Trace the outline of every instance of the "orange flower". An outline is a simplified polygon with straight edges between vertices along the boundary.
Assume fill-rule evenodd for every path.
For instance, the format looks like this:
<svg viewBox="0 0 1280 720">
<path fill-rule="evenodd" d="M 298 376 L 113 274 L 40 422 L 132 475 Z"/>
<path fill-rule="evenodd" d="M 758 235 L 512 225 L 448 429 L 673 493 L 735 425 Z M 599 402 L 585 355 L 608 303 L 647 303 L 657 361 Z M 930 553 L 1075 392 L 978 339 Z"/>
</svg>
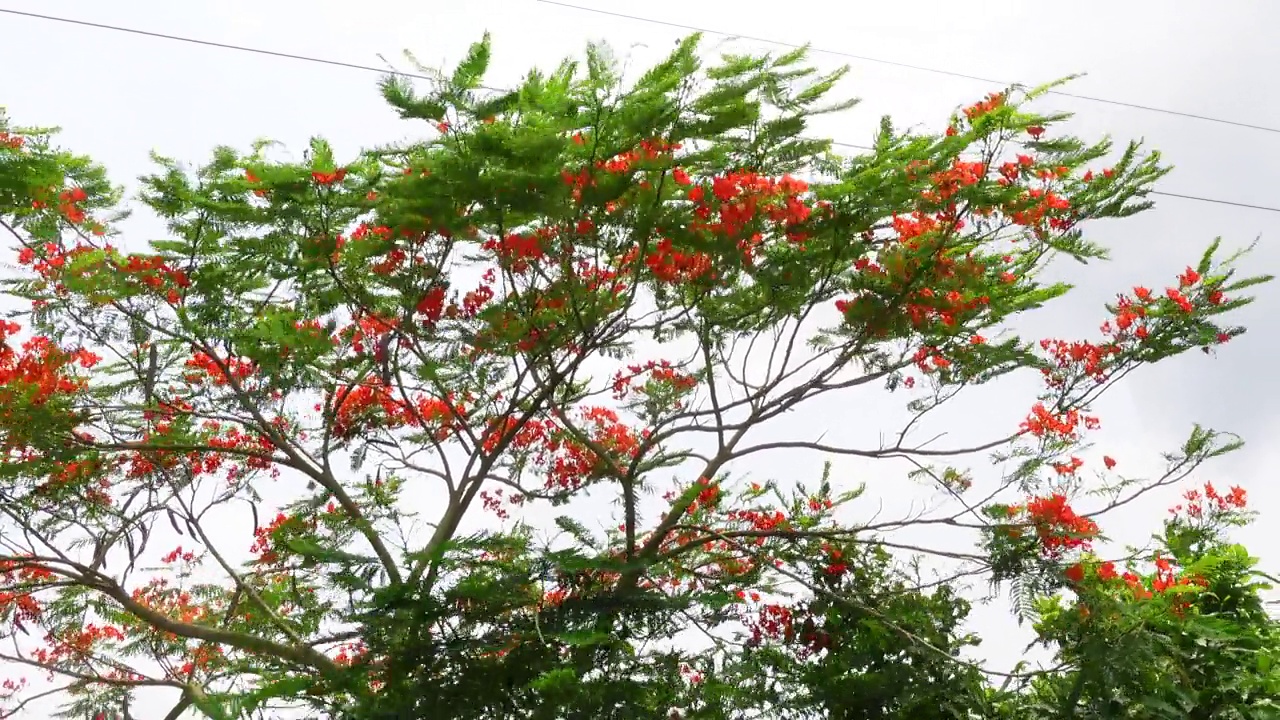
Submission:
<svg viewBox="0 0 1280 720">
<path fill-rule="evenodd" d="M 1067 579 L 1073 583 L 1079 583 L 1083 581 L 1084 577 L 1084 568 L 1079 562 L 1066 569 L 1064 573 Z"/>
</svg>

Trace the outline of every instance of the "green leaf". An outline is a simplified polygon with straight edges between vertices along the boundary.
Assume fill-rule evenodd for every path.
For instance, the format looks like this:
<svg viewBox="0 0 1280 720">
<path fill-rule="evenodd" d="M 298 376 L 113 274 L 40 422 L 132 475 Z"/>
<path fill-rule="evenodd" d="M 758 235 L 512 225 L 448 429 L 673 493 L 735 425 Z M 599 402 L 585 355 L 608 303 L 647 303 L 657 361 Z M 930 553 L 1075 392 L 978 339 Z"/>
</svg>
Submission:
<svg viewBox="0 0 1280 720">
<path fill-rule="evenodd" d="M 567 516 L 558 516 L 555 520 L 556 525 L 572 536 L 582 544 L 594 550 L 598 550 L 598 546 L 595 539 L 587 528 L 579 522 Z"/>
<path fill-rule="evenodd" d="M 579 680 L 579 675 L 571 668 L 559 668 L 543 672 L 531 685 L 532 689 L 545 693 L 558 693 L 572 688 Z"/>
<path fill-rule="evenodd" d="M 488 68 L 491 51 L 491 43 L 490 34 L 486 31 L 483 36 L 482 40 L 471 45 L 466 56 L 456 69 L 451 80 L 451 85 L 455 91 L 465 92 L 476 89 Z"/>
<path fill-rule="evenodd" d="M 296 698 L 315 685 L 315 677 L 296 675 L 272 681 L 240 697 L 240 704 L 242 713 L 247 715 L 251 714 L 268 702 L 275 699 L 281 699 Z"/>
<path fill-rule="evenodd" d="M 200 692 L 192 696 L 192 705 L 210 720 L 237 720 L 238 713 L 234 710 L 234 698 L 218 694 Z"/>
<path fill-rule="evenodd" d="M 587 646 L 611 643 L 614 637 L 608 632 L 577 631 L 575 632 L 561 633 L 555 634 L 556 638 L 569 645 L 576 646 Z"/>
</svg>

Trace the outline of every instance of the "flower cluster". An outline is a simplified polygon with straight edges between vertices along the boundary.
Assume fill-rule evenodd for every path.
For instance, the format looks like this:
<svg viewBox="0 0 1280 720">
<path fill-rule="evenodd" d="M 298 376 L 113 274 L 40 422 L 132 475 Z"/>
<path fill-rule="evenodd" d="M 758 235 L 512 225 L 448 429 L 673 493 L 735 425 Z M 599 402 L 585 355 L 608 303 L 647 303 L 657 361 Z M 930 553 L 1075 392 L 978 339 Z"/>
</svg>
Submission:
<svg viewBox="0 0 1280 720">
<path fill-rule="evenodd" d="M 1005 507 L 1006 516 L 1012 520 L 1019 519 L 1034 530 L 1037 536 L 1042 556 L 1049 559 L 1058 559 L 1071 550 L 1089 550 L 1093 539 L 1099 535 L 1099 528 L 1091 518 L 1078 515 L 1070 505 L 1066 497 L 1058 492 L 1051 495 L 1027 499 L 1025 504 Z M 1005 529 L 1011 537 L 1021 537 L 1022 526 L 1010 525 Z"/>
<path fill-rule="evenodd" d="M 296 515 L 290 515 L 279 512 L 269 525 L 254 529 L 254 541 L 250 548 L 250 553 L 257 556 L 256 562 L 265 565 L 273 565 L 279 563 L 282 559 L 279 544 L 288 536 L 314 529 L 318 522 L 314 519 L 306 519 Z"/>
<path fill-rule="evenodd" d="M 184 375 L 184 381 L 195 386 L 202 385 L 207 378 L 214 386 L 225 386 L 232 382 L 240 383 L 254 375 L 258 371 L 251 359 L 231 357 L 221 360 L 204 353 L 196 353 L 184 365 L 190 371 Z"/>
<path fill-rule="evenodd" d="M 1187 518 L 1194 521 L 1214 522 L 1245 508 L 1247 504 L 1247 493 L 1244 488 L 1237 486 L 1231 487 L 1226 495 L 1221 494 L 1212 483 L 1205 483 L 1202 491 L 1194 489 L 1184 492 L 1185 504 L 1178 504 L 1170 509 L 1170 514 L 1183 515 Z"/>
<path fill-rule="evenodd" d="M 443 438 L 455 431 L 466 417 L 466 406 L 455 397 L 441 398 L 419 395 L 409 400 L 379 379 L 370 379 L 355 386 L 341 389 L 335 395 L 332 408 L 333 416 L 332 430 L 335 437 L 346 440 L 354 437 L 363 431 L 373 428 L 394 429 L 404 427 L 433 427 L 438 437 Z"/>
<path fill-rule="evenodd" d="M 545 485 L 548 489 L 569 490 L 579 488 L 587 481 L 602 475 L 607 476 L 625 474 L 629 463 L 638 455 L 642 442 L 650 435 L 647 430 L 638 432 L 620 421 L 618 413 L 602 406 L 581 409 L 578 428 L 585 436 L 585 441 L 559 421 L 531 418 L 522 422 L 512 417 L 492 421 L 484 437 L 484 452 L 494 453 L 505 447 L 528 460 L 545 476 Z"/>
<path fill-rule="evenodd" d="M 1198 304 L 1202 307 L 1214 307 L 1228 301 L 1221 289 L 1203 286 L 1201 274 L 1196 270 L 1188 266 L 1178 277 L 1178 284 L 1166 288 L 1162 298 L 1147 287 L 1135 286 L 1131 295 L 1121 294 L 1116 301 L 1114 321 L 1107 321 L 1101 328 L 1103 333 L 1114 337 L 1119 341 L 1128 339 L 1145 340 L 1149 337 L 1152 328 L 1149 322 L 1149 311 L 1163 302 L 1184 313 L 1194 313 Z M 1230 340 L 1230 335 L 1220 332 L 1216 337 L 1216 343 L 1224 343 Z"/>
<path fill-rule="evenodd" d="M 696 387 L 697 381 L 694 377 L 678 370 L 669 361 L 662 360 L 630 365 L 624 370 L 620 370 L 613 375 L 612 388 L 614 399 L 622 400 L 633 392 L 650 393 L 650 383 L 667 388 L 676 393 L 684 393 Z M 645 374 L 649 376 L 648 381 L 638 388 L 633 386 L 633 381 Z"/>
<path fill-rule="evenodd" d="M 16 583 L 22 585 L 23 589 L 0 591 L 0 613 L 13 613 L 8 616 L 10 621 L 23 622 L 32 622 L 38 620 L 44 612 L 44 606 L 35 596 L 36 589 L 42 584 L 55 581 L 58 577 L 46 567 L 37 563 L 12 560 L 0 561 L 0 579 L 7 587 Z"/>
<path fill-rule="evenodd" d="M 1096 429 L 1101 425 L 1096 417 L 1083 414 L 1075 408 L 1060 412 L 1052 412 L 1041 403 L 1037 403 L 1033 406 L 1031 414 L 1021 424 L 1020 429 L 1036 437 L 1044 438 L 1053 437 L 1069 440 L 1077 439 L 1081 429 L 1092 430 Z"/>
<path fill-rule="evenodd" d="M 120 281 L 126 290 L 151 292 L 162 297 L 173 306 L 181 301 L 182 291 L 192 285 L 186 271 L 175 268 L 160 255 L 122 255 L 109 245 L 101 249 L 80 243 L 68 249 L 54 242 L 47 242 L 38 248 L 27 246 L 19 251 L 18 260 L 21 265 L 27 266 L 47 281 L 56 283 L 55 288 L 60 292 L 66 292 L 65 281 L 111 276 Z M 67 274 L 69 267 L 75 267 L 74 274 Z M 79 262 L 84 257 L 87 261 Z"/>
<path fill-rule="evenodd" d="M 51 634 L 45 638 L 50 647 L 36 648 L 32 654 L 34 660 L 45 665 L 54 665 L 67 660 L 85 661 L 92 657 L 95 645 L 105 642 L 122 643 L 127 639 L 120 628 L 110 625 L 100 625 L 89 623 L 79 630 L 69 632 L 59 637 Z"/>
<path fill-rule="evenodd" d="M 1088 577 L 1097 581 L 1096 589 L 1108 591 L 1122 588 L 1133 600 L 1148 600 L 1180 587 L 1205 585 L 1206 581 L 1200 576 L 1179 571 L 1168 558 L 1158 554 L 1154 558 L 1154 572 L 1149 579 L 1131 570 L 1119 573 L 1113 561 L 1082 561 L 1069 566 L 1064 572 L 1065 578 L 1079 590 Z M 1172 602 L 1174 612 L 1180 612 L 1188 606 L 1186 598 L 1176 597 Z"/>
<path fill-rule="evenodd" d="M 750 620 L 746 623 L 751 636 L 748 642 L 752 645 L 759 645 L 765 639 L 776 641 L 788 640 L 794 636 L 793 614 L 790 608 L 779 604 L 769 603 L 761 606 L 758 610 L 755 618 Z"/>
<path fill-rule="evenodd" d="M 88 381 L 73 374 L 74 368 L 91 369 L 101 361 L 101 357 L 83 348 L 68 351 L 59 347 L 49 338 L 38 336 L 28 339 L 16 350 L 7 340 L 22 329 L 15 322 L 0 322 L 0 409 L 0 426 L 13 427 L 12 422 L 20 427 L 24 420 L 25 408 L 46 405 L 57 397 L 77 393 L 86 387 Z"/>
</svg>

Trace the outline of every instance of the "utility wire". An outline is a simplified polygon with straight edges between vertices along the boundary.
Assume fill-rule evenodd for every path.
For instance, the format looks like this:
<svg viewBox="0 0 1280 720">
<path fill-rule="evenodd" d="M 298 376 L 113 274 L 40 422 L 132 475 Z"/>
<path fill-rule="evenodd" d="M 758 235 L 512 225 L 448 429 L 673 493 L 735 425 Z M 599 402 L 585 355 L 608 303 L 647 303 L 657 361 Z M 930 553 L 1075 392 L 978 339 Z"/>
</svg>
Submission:
<svg viewBox="0 0 1280 720">
<path fill-rule="evenodd" d="M 688 25 L 571 4 L 554 0 L 535 0 L 535 2 L 641 22 L 732 38 L 738 38 L 785 47 L 798 48 L 807 47 L 814 52 L 996 85 L 1009 85 L 1013 83 L 952 71 L 866 56 L 835 50 L 807 46 L 765 38 L 730 33 Z M 430 80 L 435 79 L 424 75 L 329 59 L 237 45 L 62 17 L 4 8 L 0 8 L 0 13 L 139 35 L 188 43 L 367 71 Z M 1104 98 L 1099 98 L 1051 89 L 1050 94 L 1076 99 L 1165 114 L 1272 133 L 1280 134 L 1280 128 L 1271 127 Z M 489 90 L 502 91 L 494 88 L 481 88 Z"/>
<path fill-rule="evenodd" d="M 363 71 L 433 81 L 438 78 L 425 75 L 330 59 L 212 41 L 82 20 L 0 8 L 0 13 L 149 37 L 204 46 Z M 1270 207 L 1191 195 L 1156 191 L 1152 190 L 1149 194 L 1250 209 L 1280 213 L 1280 207 Z M 724 35 L 718 32 L 662 21 L 652 20 L 546 0 L 535 1 L 591 12 L 595 12 L 701 32 Z M 1171 111 L 1091 98 L 1082 98 L 1101 102 L 1121 105 L 1272 132 L 1280 132 L 1275 129 Z M 894 62 L 865 58 L 870 61 L 891 64 L 991 83 L 998 82 L 952 72 L 912 66 Z M 875 150 L 870 146 L 832 140 L 832 145 L 862 150 Z M 748 39 L 795 47 L 784 43 L 748 37 Z M 503 89 L 481 86 L 481 89 L 497 92 L 509 92 Z M 852 57 L 859 57 L 833 51 L 815 50 Z M 1061 93 L 1057 94 L 1073 97 L 1083 97 Z"/>
<path fill-rule="evenodd" d="M 1222 200 L 1205 198 L 1197 196 L 1152 190 L 1149 194 L 1176 198 L 1193 200 L 1237 207 L 1253 209 L 1274 212 L 1280 212 L 1280 207 L 1273 207 Z"/>
<path fill-rule="evenodd" d="M 1147 194 L 1190 200 L 1236 207 L 1266 211 L 1280 213 L 1280 207 L 1274 207 L 1216 199 L 1198 196 L 1154 190 L 1150 190 Z M 831 145 L 862 150 L 875 151 L 872 147 L 858 144 L 839 141 L 831 141 Z"/>
<path fill-rule="evenodd" d="M 1013 83 L 958 72 L 855 54 L 843 51 L 821 48 L 765 38 L 726 32 L 689 25 L 567 3 L 556 0 L 534 0 L 539 3 L 630 20 L 730 38 L 747 40 L 796 49 L 806 48 L 814 52 L 866 62 L 891 66 L 996 85 L 1009 86 Z M 1052 89 L 1049 94 L 1081 100 L 1165 114 L 1266 132 L 1280 134 L 1280 128 L 1265 126 L 1133 103 L 1071 93 Z"/>
<path fill-rule="evenodd" d="M 332 66 L 377 73 L 383 75 L 394 75 L 430 81 L 434 81 L 438 79 L 425 75 L 330 59 L 238 45 L 106 24 L 71 18 L 60 17 L 4 8 L 0 8 L 0 13 L 118 32 L 236 51 L 245 52 L 274 57 L 322 64 Z M 479 86 L 482 89 L 497 92 L 508 92 L 501 89 Z"/>
</svg>

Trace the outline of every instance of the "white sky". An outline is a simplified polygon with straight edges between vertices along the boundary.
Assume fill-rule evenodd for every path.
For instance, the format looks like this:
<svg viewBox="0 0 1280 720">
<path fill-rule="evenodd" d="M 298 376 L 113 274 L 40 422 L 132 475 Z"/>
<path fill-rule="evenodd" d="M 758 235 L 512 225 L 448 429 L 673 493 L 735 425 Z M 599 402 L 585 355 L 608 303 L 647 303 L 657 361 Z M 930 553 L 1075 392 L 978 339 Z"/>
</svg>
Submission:
<svg viewBox="0 0 1280 720">
<path fill-rule="evenodd" d="M 1163 0 L 1055 3 L 978 0 L 963 2 L 682 2 L 654 0 L 638 5 L 581 0 L 587 6 L 728 32 L 1010 81 L 1040 82 L 1083 71 L 1090 74 L 1066 89 L 1073 93 L 1280 128 L 1280 46 L 1273 41 L 1280 7 L 1264 0 L 1208 3 Z M 343 153 L 421 132 L 397 119 L 379 98 L 373 73 L 0 14 L 0 101 L 18 124 L 61 125 L 63 144 L 105 163 L 118 183 L 150 171 L 149 150 L 199 163 L 217 143 L 246 148 L 256 138 L 268 136 L 300 151 L 310 135 L 324 135 Z M 592 40 L 607 40 L 639 70 L 663 55 L 686 31 L 525 0 L 434 2 L 302 0 L 200 2 L 3 0 L 0 7 L 381 67 L 380 54 L 407 71 L 399 51 L 410 48 L 425 64 L 452 65 L 486 29 L 493 34 L 494 60 L 487 85 L 506 86 L 534 65 L 548 69 Z M 1097 407 L 1104 423 L 1096 446 L 1135 474 L 1159 466 L 1159 451 L 1177 448 L 1194 422 L 1242 434 L 1250 446 L 1200 472 L 1199 479 L 1246 486 L 1256 509 L 1273 518 L 1280 510 L 1280 491 L 1270 479 L 1280 453 L 1269 441 L 1280 431 L 1280 383 L 1271 364 L 1280 352 L 1280 290 L 1272 287 L 1239 319 L 1252 330 L 1211 358 L 1196 352 L 1136 375 Z M 1062 267 L 1065 276 L 1080 281 L 1076 293 L 1036 315 L 1035 334 L 1095 338 L 1104 300 L 1136 283 L 1164 286 L 1217 235 L 1231 248 L 1262 240 L 1246 269 L 1252 273 L 1280 271 L 1280 213 L 1158 197 L 1157 208 L 1136 218 L 1089 228 L 1094 239 L 1113 249 L 1113 262 L 1096 268 Z M 1280 207 L 1280 134 L 1067 98 L 1049 98 L 1042 106 L 1079 112 L 1070 129 L 1090 139 L 1109 132 L 1120 142 L 1143 136 L 1177 168 L 1159 190 Z M 812 61 L 827 70 L 848 62 L 854 69 L 841 89 L 864 103 L 820 125 L 819 132 L 845 142 L 866 143 L 882 114 L 891 114 L 899 126 L 923 124 L 939 129 L 953 109 L 1001 86 L 816 53 Z M 934 427 L 956 431 L 955 442 L 1007 432 L 1025 413 L 1035 384 L 1015 380 L 989 388 L 936 419 Z M 862 397 L 786 415 L 785 436 L 812 440 L 820 433 L 864 447 L 878 442 L 884 408 Z M 999 666 L 1018 658 L 1026 636 L 1005 631 L 1006 602 L 975 612 L 975 628 L 989 637 L 981 652 Z M 1170 501 L 1167 492 L 1102 523 L 1117 538 L 1138 542 L 1155 529 Z M 931 495 L 907 484 L 901 467 L 876 466 L 871 495 L 899 513 Z M 822 459 L 774 455 L 754 456 L 753 475 L 814 479 Z M 1264 522 L 1240 534 L 1272 570 L 1280 563 L 1274 531 Z M 125 227 L 133 241 L 163 232 L 159 224 L 141 213 Z M 162 717 L 168 706 L 150 701 L 134 710 L 140 718 Z M 735 49 L 770 49 L 764 43 L 743 41 Z M 858 480 L 868 469 L 843 465 Z"/>
</svg>

